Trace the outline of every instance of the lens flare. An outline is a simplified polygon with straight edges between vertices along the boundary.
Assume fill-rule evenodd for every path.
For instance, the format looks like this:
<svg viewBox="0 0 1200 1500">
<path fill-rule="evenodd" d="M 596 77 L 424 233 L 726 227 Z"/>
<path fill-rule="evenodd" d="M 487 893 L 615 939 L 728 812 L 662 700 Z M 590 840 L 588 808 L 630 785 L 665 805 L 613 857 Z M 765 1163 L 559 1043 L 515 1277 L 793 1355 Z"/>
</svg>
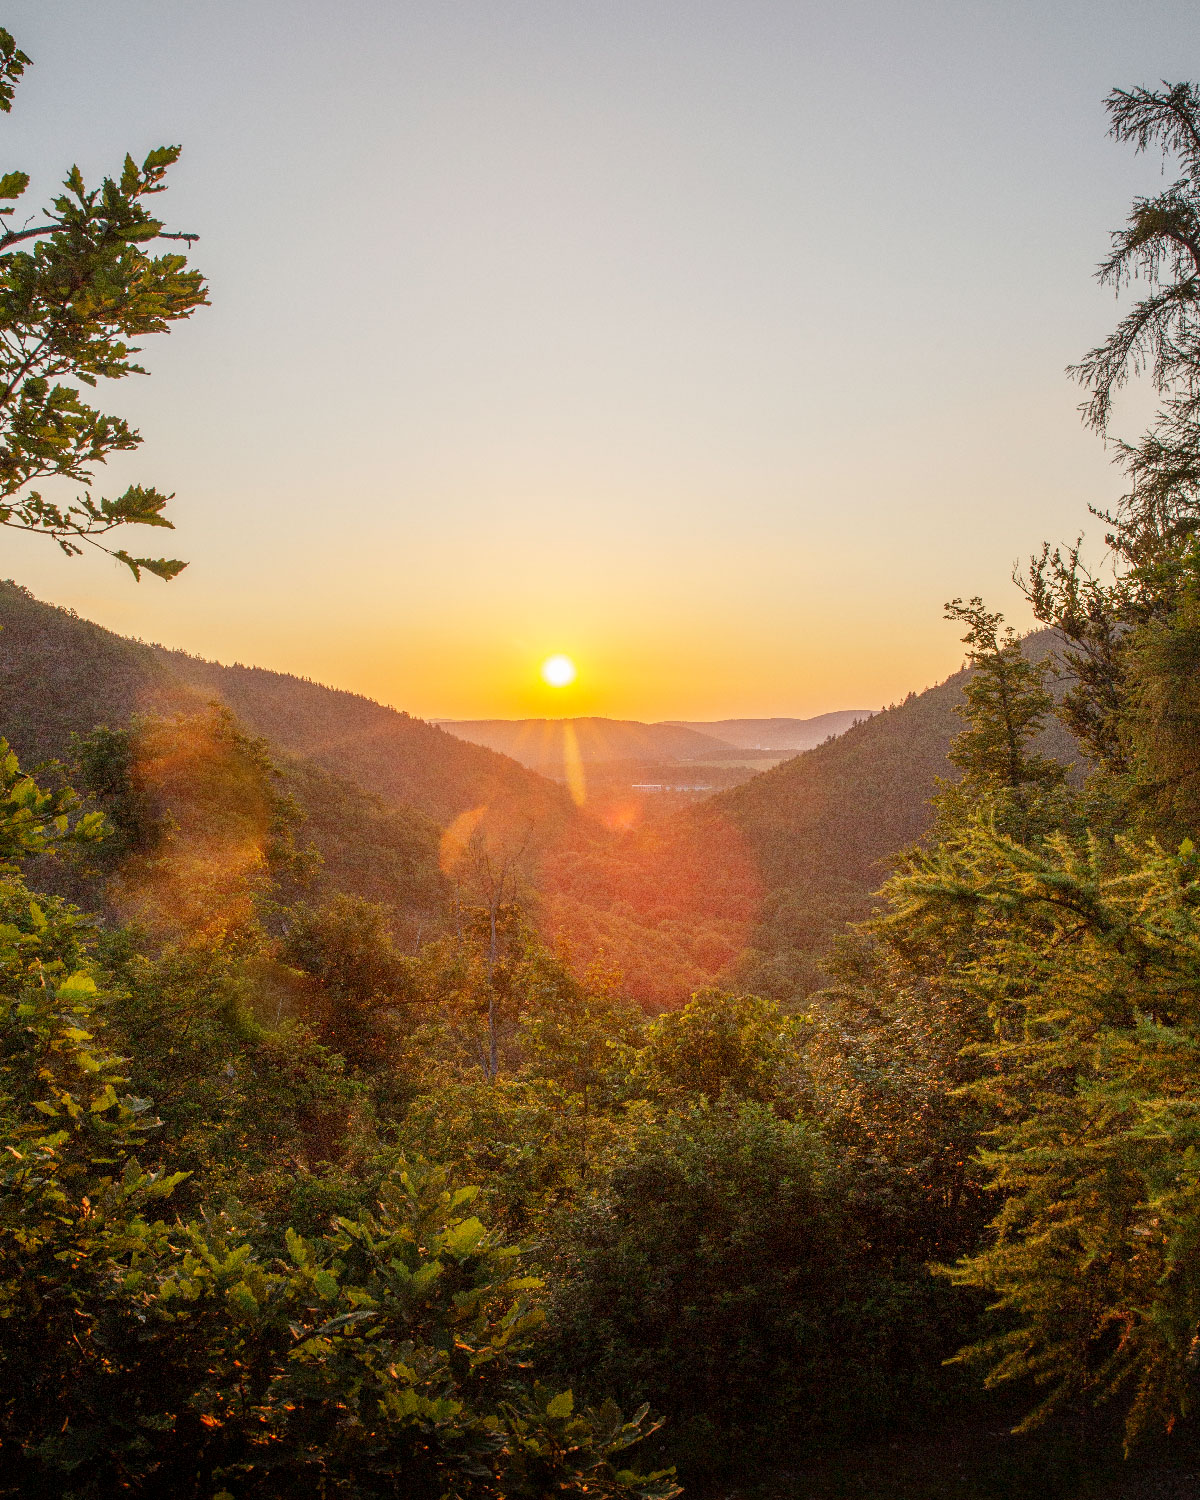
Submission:
<svg viewBox="0 0 1200 1500">
<path fill-rule="evenodd" d="M 566 655 L 558 654 L 550 657 L 542 664 L 541 673 L 543 680 L 552 687 L 564 687 L 573 682 L 577 676 L 575 664 Z"/>
</svg>

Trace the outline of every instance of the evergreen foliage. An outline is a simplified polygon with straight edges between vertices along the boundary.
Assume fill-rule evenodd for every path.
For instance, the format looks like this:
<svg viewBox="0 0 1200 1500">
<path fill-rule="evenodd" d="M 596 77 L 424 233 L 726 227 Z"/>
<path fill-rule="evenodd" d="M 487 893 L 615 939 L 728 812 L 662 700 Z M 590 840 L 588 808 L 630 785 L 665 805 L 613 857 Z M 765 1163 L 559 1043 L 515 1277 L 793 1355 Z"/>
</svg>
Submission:
<svg viewBox="0 0 1200 1500">
<path fill-rule="evenodd" d="M 1200 660 L 1196 627 L 1197 452 L 1200 448 L 1197 207 L 1200 202 L 1200 93 L 1184 85 L 1116 92 L 1108 99 L 1114 137 L 1176 157 L 1184 175 L 1161 195 L 1137 202 L 1098 275 L 1103 283 L 1143 276 L 1150 291 L 1074 372 L 1092 393 L 1084 414 L 1102 432 L 1111 423 L 1115 391 L 1144 370 L 1165 401 L 1149 433 L 1117 450 L 1131 482 L 1108 536 L 1113 582 L 1103 584 L 1083 567 L 1079 548 L 1043 552 L 1030 568 L 1029 593 L 1039 613 L 1072 643 L 1066 660 L 1076 676 L 1062 711 L 1093 757 L 1094 770 L 1076 806 L 1061 805 L 1050 830 L 997 819 L 986 797 L 968 797 L 937 846 L 913 856 L 889 886 L 888 928 L 927 948 L 968 935 L 970 959 L 953 977 L 964 1003 L 988 1018 L 990 1032 L 964 1049 L 976 1069 L 963 1088 L 991 1122 L 978 1157 L 998 1209 L 989 1236 L 947 1274 L 995 1295 L 1002 1328 L 965 1349 L 964 1360 L 985 1362 L 990 1382 L 1030 1381 L 1047 1388 L 1024 1420 L 1031 1426 L 1063 1407 L 1121 1401 L 1128 1444 L 1172 1426 L 1194 1406 L 1200 1304 L 1193 1284 L 1198 1202 L 1192 1182 L 1198 1073 L 1195 1034 L 1197 867 L 1196 683 Z"/>
<path fill-rule="evenodd" d="M 965 624 L 969 663 L 975 669 L 967 681 L 959 712 L 967 724 L 952 744 L 947 759 L 963 773 L 953 786 L 944 787 L 936 803 L 939 817 L 937 832 L 950 833 L 968 806 L 988 805 L 998 826 L 1022 842 L 1061 823 L 1064 811 L 1060 793 L 1067 775 L 1062 763 L 1032 749 L 1053 709 L 1053 700 L 1046 686 L 1049 662 L 1028 660 L 1011 626 L 1000 636 L 1001 616 L 987 611 L 977 597 L 966 604 L 957 598 L 946 606 L 947 617 Z"/>
<path fill-rule="evenodd" d="M 965 1358 L 989 1362 L 991 1382 L 1029 1376 L 1050 1389 L 1027 1423 L 1079 1397 L 1127 1399 L 1129 1439 L 1170 1425 L 1191 1407 L 1200 1312 L 1195 1258 L 1200 1212 L 1195 1176 L 1200 958 L 1200 866 L 1189 843 L 1176 855 L 1128 840 L 1075 842 L 1058 835 L 1035 851 L 978 826 L 962 851 L 927 855 L 897 885 L 912 923 L 942 924 L 944 906 L 976 905 L 989 922 L 968 982 L 994 1022 L 994 1035 L 972 1048 L 982 1067 L 968 1090 L 994 1122 L 980 1157 L 1001 1206 L 992 1240 L 950 1273 L 957 1281 L 996 1292 L 1010 1327 L 968 1350 Z"/>
</svg>

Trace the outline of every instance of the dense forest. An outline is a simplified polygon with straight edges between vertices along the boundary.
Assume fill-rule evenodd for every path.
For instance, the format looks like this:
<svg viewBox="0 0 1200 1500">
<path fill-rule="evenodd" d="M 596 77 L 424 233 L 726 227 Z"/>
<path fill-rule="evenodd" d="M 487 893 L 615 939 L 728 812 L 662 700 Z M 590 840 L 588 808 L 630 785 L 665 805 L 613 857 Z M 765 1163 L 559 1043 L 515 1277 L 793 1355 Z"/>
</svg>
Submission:
<svg viewBox="0 0 1200 1500">
<path fill-rule="evenodd" d="M 1200 1345 L 1200 853 L 1200 90 L 1184 85 L 1111 95 L 1112 135 L 1175 163 L 1180 180 L 1134 205 L 1101 277 L 1145 276 L 1149 292 L 1075 371 L 1099 432 L 1126 377 L 1147 370 L 1161 401 L 1149 432 L 1115 449 L 1129 485 L 1108 526 L 1106 571 L 1051 545 L 1036 552 L 1023 585 L 1044 630 L 1022 642 L 979 599 L 947 605 L 968 652 L 964 672 L 756 779 L 652 829 L 612 829 L 515 761 L 347 693 L 124 641 L 7 586 L 0 592 L 4 743 L 0 766 L 0 1494 L 72 1497 L 645 1497 L 708 1493 L 928 1495 L 1097 1494 L 1116 1470 L 1187 1451 Z M 204 284 L 180 254 L 149 251 L 165 230 L 144 202 L 175 158 L 168 150 L 90 193 L 74 172 L 48 226 L 0 232 L 1 358 L 29 364 L 4 400 L 3 520 L 77 551 L 124 525 L 167 525 L 156 490 L 60 510 L 26 488 L 43 474 L 78 475 L 137 438 L 66 384 L 128 374 L 135 338 L 203 306 Z M 950 1431 L 984 1454 L 974 1472 L 904 1478 L 905 1452 Z M 0 31 L 0 109 L 28 60 Z M 182 563 L 113 552 L 133 572 L 173 577 Z M 15 203 L 26 183 L 8 173 L 0 197 Z"/>
</svg>

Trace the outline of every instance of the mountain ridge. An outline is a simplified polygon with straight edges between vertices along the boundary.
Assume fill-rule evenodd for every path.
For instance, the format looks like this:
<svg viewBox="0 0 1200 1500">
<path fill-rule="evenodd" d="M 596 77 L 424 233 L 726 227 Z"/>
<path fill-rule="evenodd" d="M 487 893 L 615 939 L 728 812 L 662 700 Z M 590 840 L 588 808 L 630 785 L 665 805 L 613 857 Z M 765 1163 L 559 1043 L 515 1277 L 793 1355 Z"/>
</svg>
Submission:
<svg viewBox="0 0 1200 1500">
<path fill-rule="evenodd" d="M 546 766 L 561 767 L 573 760 L 584 765 L 613 761 L 695 761 L 726 757 L 736 748 L 727 742 L 684 726 L 595 716 L 577 716 L 559 719 L 543 718 L 466 720 L 438 720 L 439 727 L 468 742 L 478 744 L 506 754 L 534 770 Z"/>
<path fill-rule="evenodd" d="M 572 805 L 563 789 L 506 756 L 459 739 L 429 723 L 356 694 L 264 668 L 221 665 L 185 652 L 126 638 L 36 597 L 10 580 L 0 583 L 0 700 L 4 705 L 5 733 L 25 764 L 66 756 L 72 735 L 105 723 L 115 728 L 139 713 L 197 713 L 216 700 L 231 710 L 248 732 L 263 736 L 285 754 L 306 759 L 394 805 L 409 807 L 443 825 L 481 805 L 512 807 L 557 821 L 572 816 Z M 40 685 L 36 707 L 28 702 L 31 682 Z"/>
<path fill-rule="evenodd" d="M 832 711 L 807 718 L 788 717 L 734 718 L 711 721 L 686 721 L 672 720 L 663 722 L 693 729 L 713 736 L 740 749 L 775 750 L 798 753 L 814 747 L 830 737 L 843 733 L 859 721 L 869 718 L 879 711 L 874 709 L 850 709 Z"/>
</svg>

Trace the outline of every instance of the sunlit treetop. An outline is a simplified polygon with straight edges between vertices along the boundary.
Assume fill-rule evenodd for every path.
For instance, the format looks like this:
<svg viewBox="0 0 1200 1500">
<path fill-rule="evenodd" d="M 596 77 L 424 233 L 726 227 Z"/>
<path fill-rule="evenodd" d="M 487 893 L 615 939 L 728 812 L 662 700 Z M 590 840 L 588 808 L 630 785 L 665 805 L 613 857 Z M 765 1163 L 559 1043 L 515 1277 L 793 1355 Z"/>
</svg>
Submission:
<svg viewBox="0 0 1200 1500">
<path fill-rule="evenodd" d="M 86 542 L 128 565 L 137 579 L 143 569 L 170 580 L 186 565 L 174 559 L 137 556 L 105 540 L 125 525 L 173 526 L 163 512 L 170 496 L 140 484 L 111 499 L 92 495 L 93 471 L 113 453 L 136 449 L 143 439 L 124 419 L 104 414 L 83 401 L 79 387 L 146 371 L 136 361 L 138 337 L 164 331 L 208 301 L 203 278 L 179 252 L 152 256 L 145 247 L 157 239 L 191 242 L 196 235 L 168 232 L 146 205 L 147 198 L 164 190 L 166 170 L 179 158 L 178 145 L 153 149 L 139 166 L 127 155 L 120 174 L 89 191 L 77 167 L 70 168 L 60 193 L 42 213 L 17 219 L 18 205 L 29 185 L 28 173 L 13 170 L 0 175 L 0 524 L 52 538 L 67 555 L 78 555 Z M 29 61 L 10 34 L 0 27 L 0 110 L 10 111 L 15 86 Z M 53 501 L 33 486 L 62 479 L 83 487 L 71 500 Z"/>
</svg>

